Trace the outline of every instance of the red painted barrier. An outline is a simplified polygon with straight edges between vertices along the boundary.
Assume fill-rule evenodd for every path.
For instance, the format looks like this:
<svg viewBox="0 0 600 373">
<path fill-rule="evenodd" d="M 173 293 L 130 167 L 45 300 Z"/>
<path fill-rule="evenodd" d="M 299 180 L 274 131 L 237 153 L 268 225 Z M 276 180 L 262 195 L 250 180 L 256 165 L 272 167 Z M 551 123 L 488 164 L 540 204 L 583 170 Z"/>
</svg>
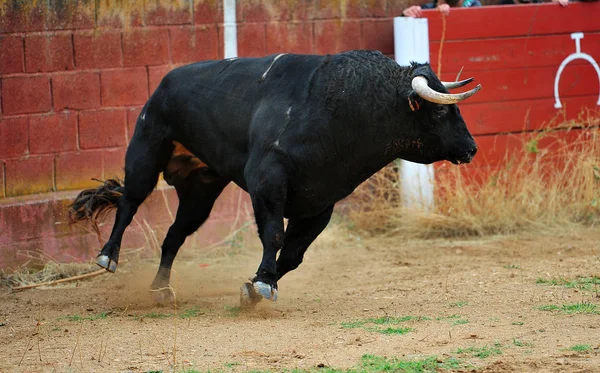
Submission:
<svg viewBox="0 0 600 373">
<path fill-rule="evenodd" d="M 597 16 L 600 12 L 600 2 L 586 3 L 571 3 L 566 9 L 556 4 L 540 4 L 505 6 L 489 6 L 480 8 L 454 9 L 446 19 L 446 30 L 443 36 L 443 20 L 441 14 L 435 11 L 424 12 L 429 22 L 430 58 L 434 71 L 438 72 L 438 60 L 441 52 L 441 79 L 454 80 L 460 69 L 464 67 L 462 78 L 473 76 L 483 87 L 479 93 L 460 105 L 461 111 L 480 149 L 472 165 L 466 166 L 466 172 L 471 169 L 489 169 L 501 163 L 506 153 L 522 150 L 526 133 L 542 129 L 553 120 L 560 121 L 576 119 L 584 110 L 600 118 L 600 106 L 597 105 L 600 93 L 600 75 L 591 63 L 582 59 L 576 59 L 566 65 L 560 77 L 558 91 L 562 109 L 555 108 L 554 84 L 559 67 L 568 56 L 576 52 L 576 40 L 572 39 L 572 33 L 583 33 L 583 38 L 579 40 L 581 50 L 600 63 L 600 23 Z M 563 136 L 572 136 L 565 132 Z"/>
</svg>

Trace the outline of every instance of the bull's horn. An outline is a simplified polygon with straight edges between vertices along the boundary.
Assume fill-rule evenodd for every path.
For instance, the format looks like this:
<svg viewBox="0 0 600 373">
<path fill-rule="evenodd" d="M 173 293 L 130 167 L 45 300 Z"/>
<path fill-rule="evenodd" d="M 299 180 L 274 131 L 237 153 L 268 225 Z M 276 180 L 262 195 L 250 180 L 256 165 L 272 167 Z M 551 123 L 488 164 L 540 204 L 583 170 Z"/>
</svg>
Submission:
<svg viewBox="0 0 600 373">
<path fill-rule="evenodd" d="M 451 82 L 445 82 L 443 81 L 441 82 L 448 90 L 462 87 L 466 85 L 474 80 L 474 78 L 469 78 L 461 81 Z"/>
<path fill-rule="evenodd" d="M 453 94 L 441 93 L 434 90 L 429 86 L 426 78 L 422 76 L 417 76 L 412 79 L 412 87 L 417 94 L 421 97 L 426 100 L 434 103 L 445 104 L 454 104 L 466 99 L 473 95 L 481 89 L 481 85 L 479 84 L 474 88 L 466 92 L 461 93 L 457 94 Z"/>
</svg>

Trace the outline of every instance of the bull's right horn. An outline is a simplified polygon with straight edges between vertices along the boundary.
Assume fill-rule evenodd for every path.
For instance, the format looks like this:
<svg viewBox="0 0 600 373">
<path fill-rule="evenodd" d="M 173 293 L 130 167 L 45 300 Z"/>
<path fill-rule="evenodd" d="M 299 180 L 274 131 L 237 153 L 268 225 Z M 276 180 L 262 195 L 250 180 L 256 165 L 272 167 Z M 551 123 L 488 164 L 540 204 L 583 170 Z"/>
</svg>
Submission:
<svg viewBox="0 0 600 373">
<path fill-rule="evenodd" d="M 412 79 L 411 84 L 413 89 L 419 96 L 428 101 L 440 104 L 455 104 L 472 96 L 481 89 L 481 83 L 474 88 L 466 92 L 455 94 L 441 93 L 434 90 L 428 86 L 428 82 L 426 78 L 422 76 L 417 76 Z"/>
</svg>

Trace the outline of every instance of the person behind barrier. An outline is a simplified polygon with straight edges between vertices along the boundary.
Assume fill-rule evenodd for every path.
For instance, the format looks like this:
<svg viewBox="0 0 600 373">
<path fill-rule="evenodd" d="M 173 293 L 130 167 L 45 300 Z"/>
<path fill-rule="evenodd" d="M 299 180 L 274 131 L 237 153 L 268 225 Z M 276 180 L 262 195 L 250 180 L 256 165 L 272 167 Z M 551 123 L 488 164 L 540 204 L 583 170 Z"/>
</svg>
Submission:
<svg viewBox="0 0 600 373">
<path fill-rule="evenodd" d="M 414 5 L 407 8 L 402 12 L 402 16 L 409 17 L 418 18 L 422 16 L 422 9 L 438 9 L 441 13 L 448 16 L 450 12 L 450 8 L 463 7 L 477 7 L 482 6 L 480 0 L 433 0 L 433 2 L 419 5 Z"/>
</svg>

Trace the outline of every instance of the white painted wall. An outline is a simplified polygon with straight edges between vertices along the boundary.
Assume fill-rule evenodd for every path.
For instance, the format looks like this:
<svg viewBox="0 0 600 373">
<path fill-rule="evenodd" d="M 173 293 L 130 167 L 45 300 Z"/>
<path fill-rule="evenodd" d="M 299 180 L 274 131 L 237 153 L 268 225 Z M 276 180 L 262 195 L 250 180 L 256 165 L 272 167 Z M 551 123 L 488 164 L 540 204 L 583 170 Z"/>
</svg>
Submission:
<svg viewBox="0 0 600 373">
<path fill-rule="evenodd" d="M 429 53 L 428 20 L 424 18 L 400 17 L 394 17 L 394 39 L 395 59 L 398 64 L 403 65 L 407 65 L 411 62 L 418 62 L 422 63 L 429 62 Z M 400 167 L 401 186 L 404 204 L 407 207 L 429 210 L 433 207 L 434 177 L 434 170 L 432 165 L 424 165 L 402 160 Z"/>
</svg>

